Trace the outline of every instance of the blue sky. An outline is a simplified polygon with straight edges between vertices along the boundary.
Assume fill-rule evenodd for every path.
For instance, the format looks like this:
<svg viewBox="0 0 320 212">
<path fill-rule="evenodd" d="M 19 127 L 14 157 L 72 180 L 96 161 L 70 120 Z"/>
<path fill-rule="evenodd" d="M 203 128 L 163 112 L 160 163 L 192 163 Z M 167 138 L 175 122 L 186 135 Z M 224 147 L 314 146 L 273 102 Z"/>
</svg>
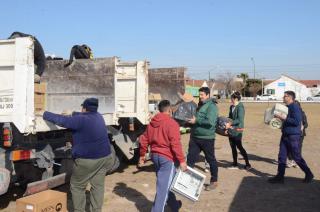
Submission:
<svg viewBox="0 0 320 212">
<path fill-rule="evenodd" d="M 210 71 L 212 78 L 221 73 L 230 72 L 234 74 L 245 72 L 253 77 L 253 64 L 251 59 L 253 56 L 256 66 L 256 76 L 260 78 L 276 78 L 282 73 L 300 79 L 320 79 L 320 1 L 314 0 L 200 0 L 117 0 L 110 1 L 58 0 L 53 1 L 37 0 L 11 0 L 1 2 L 0 25 L 0 38 L 6 38 L 14 31 L 19 31 L 35 35 L 39 39 L 47 53 L 68 57 L 70 49 L 73 45 L 85 43 L 92 47 L 95 57 L 118 56 L 123 60 L 149 60 L 152 67 L 186 66 L 191 77 L 201 79 L 207 79 Z"/>
</svg>

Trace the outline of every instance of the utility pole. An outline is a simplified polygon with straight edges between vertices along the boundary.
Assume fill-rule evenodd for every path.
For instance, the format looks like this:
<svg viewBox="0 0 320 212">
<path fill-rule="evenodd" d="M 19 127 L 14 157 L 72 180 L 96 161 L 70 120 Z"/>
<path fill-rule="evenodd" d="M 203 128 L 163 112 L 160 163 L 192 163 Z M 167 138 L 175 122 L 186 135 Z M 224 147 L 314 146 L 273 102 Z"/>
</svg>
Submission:
<svg viewBox="0 0 320 212">
<path fill-rule="evenodd" d="M 251 60 L 253 64 L 253 66 L 254 78 L 255 80 L 255 73 L 256 72 L 255 68 L 256 70 L 255 66 L 255 62 L 253 57 L 251 57 Z"/>
</svg>

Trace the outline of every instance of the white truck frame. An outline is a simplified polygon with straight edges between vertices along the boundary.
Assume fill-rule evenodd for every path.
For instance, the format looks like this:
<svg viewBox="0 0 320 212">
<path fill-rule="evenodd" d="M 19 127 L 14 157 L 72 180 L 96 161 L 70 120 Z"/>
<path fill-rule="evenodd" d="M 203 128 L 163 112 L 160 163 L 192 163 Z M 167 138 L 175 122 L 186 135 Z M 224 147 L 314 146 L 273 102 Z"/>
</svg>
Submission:
<svg viewBox="0 0 320 212">
<path fill-rule="evenodd" d="M 144 129 L 132 137 L 126 128 L 129 119 L 135 120 L 135 125 L 144 126 L 148 124 L 149 120 L 148 95 L 148 61 L 123 62 L 117 57 L 88 60 L 76 60 L 69 68 L 63 68 L 64 61 L 57 61 L 47 62 L 47 67 L 40 81 L 47 83 L 46 102 L 45 109 L 52 112 L 61 113 L 68 111 L 79 111 L 83 100 L 88 97 L 97 97 L 99 101 L 99 111 L 103 116 L 115 144 L 129 160 L 134 157 L 134 151 L 138 146 L 137 137 Z M 18 174 L 14 164 L 10 159 L 10 154 L 17 149 L 31 150 L 39 167 L 46 168 L 47 172 L 42 177 L 42 182 L 55 178 L 51 168 L 53 164 L 59 164 L 55 162 L 55 151 L 52 147 L 38 148 L 32 144 L 34 140 L 38 140 L 38 135 L 44 136 L 50 133 L 55 135 L 59 132 L 68 132 L 64 129 L 43 120 L 41 115 L 35 113 L 34 96 L 34 46 L 32 38 L 17 38 L 10 40 L 0 40 L 0 130 L 4 126 L 9 124 L 16 131 L 13 135 L 13 143 L 11 147 L 6 147 L 0 143 L 0 168 L 9 170 L 12 175 Z M 61 176 L 60 180 L 54 182 L 51 187 L 56 186 L 64 181 Z M 14 139 L 19 139 L 20 144 L 15 146 Z M 43 159 L 43 155 L 50 161 L 48 165 Z M 23 146 L 26 139 L 31 147 Z M 5 173 L 0 170 L 0 175 Z M 11 182 L 15 181 L 12 176 Z"/>
</svg>

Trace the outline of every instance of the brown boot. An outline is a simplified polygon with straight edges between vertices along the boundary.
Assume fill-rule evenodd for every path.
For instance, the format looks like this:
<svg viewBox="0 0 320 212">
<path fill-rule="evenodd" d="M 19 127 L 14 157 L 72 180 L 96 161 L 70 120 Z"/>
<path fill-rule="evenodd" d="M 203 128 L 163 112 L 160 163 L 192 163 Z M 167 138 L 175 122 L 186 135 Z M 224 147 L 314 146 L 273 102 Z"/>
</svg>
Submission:
<svg viewBox="0 0 320 212">
<path fill-rule="evenodd" d="M 218 185 L 218 182 L 216 181 L 214 182 L 210 182 L 210 184 L 208 184 L 205 188 L 206 191 L 210 191 L 216 189 Z"/>
</svg>

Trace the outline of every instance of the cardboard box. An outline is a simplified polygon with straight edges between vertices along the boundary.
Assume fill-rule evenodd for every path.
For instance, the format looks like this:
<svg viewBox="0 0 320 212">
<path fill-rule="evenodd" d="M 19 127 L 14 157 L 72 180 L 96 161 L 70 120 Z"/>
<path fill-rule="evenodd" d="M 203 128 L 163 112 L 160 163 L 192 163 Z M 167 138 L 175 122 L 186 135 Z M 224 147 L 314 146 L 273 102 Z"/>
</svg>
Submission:
<svg viewBox="0 0 320 212">
<path fill-rule="evenodd" d="M 67 210 L 67 194 L 65 193 L 52 190 L 47 190 L 25 197 L 21 198 L 16 201 L 16 212 L 52 212 L 66 212 Z"/>
<path fill-rule="evenodd" d="M 43 94 L 46 93 L 46 83 L 39 83 L 41 84 L 37 83 L 34 83 L 34 92 L 39 94 Z"/>
</svg>

